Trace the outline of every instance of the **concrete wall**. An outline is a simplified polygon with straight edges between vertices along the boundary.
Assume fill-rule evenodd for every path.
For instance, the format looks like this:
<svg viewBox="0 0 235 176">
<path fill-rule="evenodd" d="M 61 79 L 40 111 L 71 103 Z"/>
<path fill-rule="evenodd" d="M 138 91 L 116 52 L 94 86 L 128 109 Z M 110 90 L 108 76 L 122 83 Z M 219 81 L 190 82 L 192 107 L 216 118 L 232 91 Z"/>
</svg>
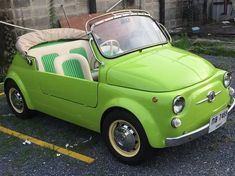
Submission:
<svg viewBox="0 0 235 176">
<path fill-rule="evenodd" d="M 105 11 L 114 5 L 117 1 L 118 0 L 96 0 L 97 6 L 97 12 L 103 12 Z M 122 3 L 119 4 L 119 5 L 114 8 L 114 10 L 118 10 L 122 9 Z"/>
<path fill-rule="evenodd" d="M 45 29 L 50 27 L 49 22 L 49 0 L 0 0 L 0 16 L 2 11 L 6 11 L 9 13 L 13 20 L 15 24 L 17 24 L 22 25 L 26 27 L 30 27 L 38 29 Z M 61 3 L 64 4 L 65 12 L 66 10 L 67 15 L 74 15 L 87 14 L 88 12 L 87 0 L 54 0 L 55 14 L 57 18 L 59 18 L 64 15 L 61 7 Z"/>
<path fill-rule="evenodd" d="M 155 19 L 159 21 L 160 20 L 160 16 L 159 11 L 160 13 L 159 8 L 160 8 L 159 4 L 159 0 L 142 0 L 141 7 L 141 9 L 145 10 L 149 12 L 150 12 L 150 13 Z"/>
<path fill-rule="evenodd" d="M 166 0 L 165 3 L 165 26 L 168 28 L 173 28 L 181 26 L 183 24 L 182 13 L 183 7 L 182 0 Z"/>
<path fill-rule="evenodd" d="M 0 0 L 0 16 L 2 11 L 7 11 L 9 15 L 13 20 L 15 24 L 24 25 L 22 26 L 29 27 L 39 29 L 45 29 L 50 27 L 49 10 L 49 4 L 50 0 Z M 68 16 L 75 15 L 86 14 L 89 12 L 88 5 L 88 0 L 54 0 L 56 18 L 58 19 L 63 16 L 63 12 L 61 6 L 62 3 Z M 182 15 L 182 2 L 185 0 L 165 0 L 166 4 L 165 5 L 165 23 L 167 28 L 172 28 L 180 26 L 183 24 Z M 122 9 L 124 5 L 127 8 L 140 8 L 149 11 L 155 19 L 160 20 L 159 7 L 159 0 L 135 0 L 134 4 L 130 6 L 126 6 L 126 4 L 121 4 L 117 6 L 114 10 Z M 116 0 L 96 0 L 97 4 L 97 12 L 104 12 L 110 7 L 118 1 Z"/>
</svg>

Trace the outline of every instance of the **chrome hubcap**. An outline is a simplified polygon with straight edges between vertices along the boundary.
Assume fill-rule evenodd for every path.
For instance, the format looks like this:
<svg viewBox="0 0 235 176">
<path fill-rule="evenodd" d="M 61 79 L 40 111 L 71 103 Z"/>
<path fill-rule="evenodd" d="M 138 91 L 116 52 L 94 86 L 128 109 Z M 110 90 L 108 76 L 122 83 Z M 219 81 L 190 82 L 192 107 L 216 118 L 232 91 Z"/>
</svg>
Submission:
<svg viewBox="0 0 235 176">
<path fill-rule="evenodd" d="M 122 149 L 126 151 L 130 151 L 130 150 L 134 149 L 136 140 L 135 141 L 135 136 L 134 132 L 129 126 L 125 125 L 119 125 L 115 128 L 114 135 L 114 139 L 118 146 Z"/>
<path fill-rule="evenodd" d="M 138 134 L 135 128 L 129 123 L 123 120 L 117 120 L 112 123 L 110 127 L 109 132 L 110 141 L 114 149 L 120 154 L 126 157 L 131 157 L 135 156 L 138 152 L 140 148 L 140 139 Z"/>
<path fill-rule="evenodd" d="M 14 110 L 18 113 L 22 113 L 24 109 L 24 104 L 23 99 L 21 95 L 17 89 L 13 88 L 12 87 L 9 91 L 9 99 L 12 106 Z"/>
</svg>

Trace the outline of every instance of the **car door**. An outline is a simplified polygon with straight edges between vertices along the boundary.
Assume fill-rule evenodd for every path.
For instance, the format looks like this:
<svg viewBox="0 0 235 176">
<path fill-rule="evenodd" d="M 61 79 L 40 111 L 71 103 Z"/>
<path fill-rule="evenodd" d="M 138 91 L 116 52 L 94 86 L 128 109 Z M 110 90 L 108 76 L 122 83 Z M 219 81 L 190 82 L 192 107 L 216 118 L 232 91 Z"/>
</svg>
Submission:
<svg viewBox="0 0 235 176">
<path fill-rule="evenodd" d="M 97 103 L 97 94 L 98 82 L 82 79 L 78 78 L 59 75 L 51 73 L 43 72 L 38 72 L 39 76 L 39 84 L 40 88 L 43 93 L 63 100 L 66 102 L 70 102 L 77 103 L 81 105 L 92 107 L 96 107 Z"/>
</svg>

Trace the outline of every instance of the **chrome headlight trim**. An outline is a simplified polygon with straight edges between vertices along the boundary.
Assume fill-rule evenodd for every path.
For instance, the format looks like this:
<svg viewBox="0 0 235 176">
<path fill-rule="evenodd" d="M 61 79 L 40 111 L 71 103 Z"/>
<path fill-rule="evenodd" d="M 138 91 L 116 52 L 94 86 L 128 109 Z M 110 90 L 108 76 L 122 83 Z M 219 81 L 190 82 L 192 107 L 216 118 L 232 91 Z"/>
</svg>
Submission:
<svg viewBox="0 0 235 176">
<path fill-rule="evenodd" d="M 231 85 L 232 79 L 232 74 L 230 72 L 226 72 L 224 75 L 223 83 L 225 87 L 226 88 L 227 88 Z"/>
<path fill-rule="evenodd" d="M 185 101 L 184 97 L 183 97 L 179 95 L 180 96 L 177 96 L 174 98 L 172 108 L 174 113 L 177 114 L 181 113 L 183 110 L 185 106 Z"/>
<path fill-rule="evenodd" d="M 173 118 L 171 122 L 171 125 L 173 128 L 177 128 L 181 126 L 182 124 L 181 120 L 178 118 Z"/>
<path fill-rule="evenodd" d="M 235 94 L 235 90 L 231 87 L 229 87 L 229 93 L 232 98 Z"/>
</svg>

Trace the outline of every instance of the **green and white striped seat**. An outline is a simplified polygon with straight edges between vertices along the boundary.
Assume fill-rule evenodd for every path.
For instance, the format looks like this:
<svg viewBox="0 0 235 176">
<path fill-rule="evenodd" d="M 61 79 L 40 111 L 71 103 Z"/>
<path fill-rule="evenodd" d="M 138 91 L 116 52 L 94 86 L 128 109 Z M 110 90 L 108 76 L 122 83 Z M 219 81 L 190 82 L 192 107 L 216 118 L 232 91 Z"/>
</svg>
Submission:
<svg viewBox="0 0 235 176">
<path fill-rule="evenodd" d="M 93 80 L 92 77 L 90 70 L 90 68 L 88 62 L 85 57 L 79 54 L 67 54 L 59 56 L 58 55 L 54 61 L 55 70 L 57 74 L 73 77 L 90 80 Z"/>
<path fill-rule="evenodd" d="M 93 54 L 90 48 L 88 41 L 84 40 L 76 40 L 77 41 L 56 42 L 58 43 L 53 42 L 46 45 L 45 44 L 31 49 L 29 50 L 28 55 L 33 56 L 35 57 L 37 62 L 39 71 L 55 73 L 54 60 L 59 56 L 72 53 L 79 54 L 86 58 L 92 70 L 95 68 L 95 62 L 96 62 Z"/>
</svg>

